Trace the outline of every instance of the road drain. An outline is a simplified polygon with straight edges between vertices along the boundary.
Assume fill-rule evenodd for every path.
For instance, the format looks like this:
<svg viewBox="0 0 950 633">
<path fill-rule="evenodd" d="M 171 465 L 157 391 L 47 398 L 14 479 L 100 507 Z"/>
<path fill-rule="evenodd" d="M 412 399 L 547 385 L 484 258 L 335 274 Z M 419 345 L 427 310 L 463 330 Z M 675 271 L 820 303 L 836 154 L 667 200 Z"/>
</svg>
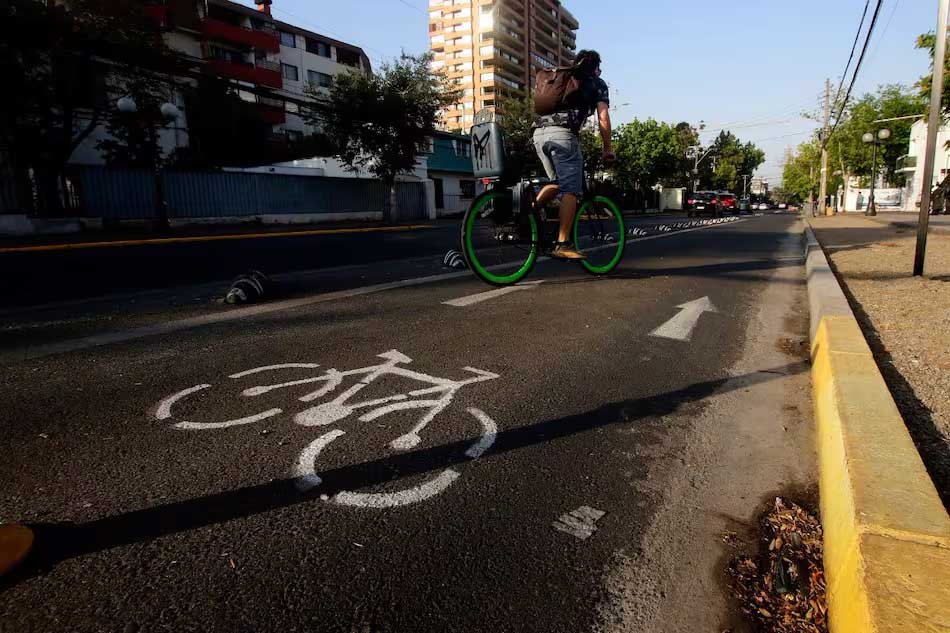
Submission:
<svg viewBox="0 0 950 633">
<path fill-rule="evenodd" d="M 758 551 L 754 556 L 738 555 L 731 559 L 727 569 L 732 592 L 745 619 L 760 633 L 827 633 L 827 626 L 822 548 L 822 529 L 816 515 L 789 501 L 776 497 L 759 521 Z M 722 539 L 728 544 L 737 542 L 736 534 L 726 532 Z"/>
</svg>

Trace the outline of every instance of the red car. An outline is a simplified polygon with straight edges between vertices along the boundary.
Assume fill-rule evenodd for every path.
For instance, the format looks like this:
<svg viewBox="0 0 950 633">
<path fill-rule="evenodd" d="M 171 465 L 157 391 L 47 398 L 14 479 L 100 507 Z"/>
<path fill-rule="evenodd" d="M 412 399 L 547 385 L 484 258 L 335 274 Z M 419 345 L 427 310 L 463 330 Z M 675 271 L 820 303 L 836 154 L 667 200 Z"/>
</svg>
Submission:
<svg viewBox="0 0 950 633">
<path fill-rule="evenodd" d="M 736 195 L 728 192 L 720 192 L 718 196 L 723 211 L 726 211 L 736 213 L 738 207 L 738 203 Z"/>
</svg>

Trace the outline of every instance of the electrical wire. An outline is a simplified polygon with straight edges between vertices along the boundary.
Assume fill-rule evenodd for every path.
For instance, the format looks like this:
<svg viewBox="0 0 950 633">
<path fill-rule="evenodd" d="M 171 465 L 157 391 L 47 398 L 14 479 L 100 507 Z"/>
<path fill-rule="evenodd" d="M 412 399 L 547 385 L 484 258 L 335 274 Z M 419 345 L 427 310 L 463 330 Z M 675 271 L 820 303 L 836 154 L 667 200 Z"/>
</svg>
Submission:
<svg viewBox="0 0 950 633">
<path fill-rule="evenodd" d="M 861 52 L 855 67 L 849 87 L 841 104 L 833 126 L 827 137 L 822 139 L 822 147 L 825 147 L 841 121 L 844 110 L 848 102 L 855 83 L 859 73 L 873 33 L 883 2 L 883 0 L 878 0 L 868 30 Z"/>
<path fill-rule="evenodd" d="M 840 82 L 835 94 L 835 102 L 840 97 L 842 88 L 847 76 L 860 36 L 870 3 L 870 0 L 866 0 L 864 8 L 854 40 L 852 47 L 844 72 L 842 73 Z"/>
<path fill-rule="evenodd" d="M 868 59 L 869 65 L 876 57 L 876 55 L 883 41 L 900 3 L 900 0 L 896 0 L 889 16 L 888 20 L 877 41 L 874 48 L 871 52 Z"/>
</svg>

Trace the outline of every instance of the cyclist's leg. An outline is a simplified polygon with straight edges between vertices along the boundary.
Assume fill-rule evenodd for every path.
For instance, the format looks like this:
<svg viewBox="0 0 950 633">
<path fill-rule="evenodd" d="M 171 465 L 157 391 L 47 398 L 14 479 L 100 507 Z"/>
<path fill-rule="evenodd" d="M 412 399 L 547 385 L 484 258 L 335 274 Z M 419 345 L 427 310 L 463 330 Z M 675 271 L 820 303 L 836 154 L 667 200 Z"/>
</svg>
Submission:
<svg viewBox="0 0 950 633">
<path fill-rule="evenodd" d="M 558 195 L 560 188 L 558 184 L 554 183 L 543 186 L 535 199 L 536 207 L 540 208 L 544 206 L 554 199 Z"/>
</svg>

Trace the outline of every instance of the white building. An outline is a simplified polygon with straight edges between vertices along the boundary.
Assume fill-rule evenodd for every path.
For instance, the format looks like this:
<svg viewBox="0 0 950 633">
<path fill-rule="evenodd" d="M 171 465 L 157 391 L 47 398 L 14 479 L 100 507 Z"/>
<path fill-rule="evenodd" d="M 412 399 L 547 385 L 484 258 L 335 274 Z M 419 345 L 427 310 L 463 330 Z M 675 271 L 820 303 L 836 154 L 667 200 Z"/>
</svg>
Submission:
<svg viewBox="0 0 950 633">
<path fill-rule="evenodd" d="M 906 174 L 907 180 L 903 194 L 902 210 L 909 211 L 919 211 L 922 191 L 924 186 L 923 177 L 923 158 L 925 150 L 927 131 L 927 122 L 921 119 L 913 123 L 907 154 L 899 159 L 896 172 Z M 950 139 L 950 126 L 945 124 L 938 129 L 933 176 L 930 186 L 932 188 L 942 182 L 950 173 L 950 151 L 947 147 L 947 143 Z"/>
</svg>

